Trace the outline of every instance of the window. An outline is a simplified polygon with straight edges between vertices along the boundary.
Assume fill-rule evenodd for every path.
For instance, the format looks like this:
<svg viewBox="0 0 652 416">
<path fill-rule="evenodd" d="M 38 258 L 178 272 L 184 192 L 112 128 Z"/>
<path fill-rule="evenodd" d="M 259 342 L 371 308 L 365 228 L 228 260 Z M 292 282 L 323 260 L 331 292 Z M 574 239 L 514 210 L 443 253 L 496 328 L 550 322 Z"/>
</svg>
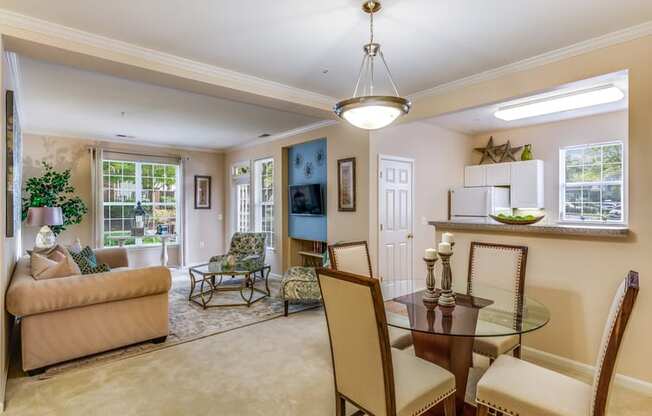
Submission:
<svg viewBox="0 0 652 416">
<path fill-rule="evenodd" d="M 235 232 L 247 232 L 251 231 L 250 222 L 251 215 L 250 204 L 251 200 L 250 187 L 250 167 L 249 162 L 242 162 L 232 166 L 232 180 L 234 189 L 235 211 Z"/>
<path fill-rule="evenodd" d="M 267 235 L 266 242 L 268 248 L 275 248 L 274 227 L 274 160 L 270 158 L 256 161 L 254 165 L 255 183 L 255 212 L 254 216 L 256 232 L 262 232 Z"/>
<path fill-rule="evenodd" d="M 145 225 L 145 230 L 154 230 L 158 224 L 168 224 L 176 227 L 177 221 L 177 211 L 179 171 L 178 166 L 169 164 L 113 160 L 103 160 L 103 193 L 104 229 L 103 236 L 104 246 L 118 246 L 118 241 L 110 237 L 130 237 L 125 241 L 125 245 L 151 245 L 160 244 L 160 239 L 154 235 L 146 235 L 142 237 L 131 237 L 131 230 L 134 217 L 134 211 L 136 204 L 140 201 L 149 219 Z M 171 243 L 177 242 L 172 238 Z"/>
<path fill-rule="evenodd" d="M 624 209 L 624 159 L 623 142 L 614 142 L 576 146 L 560 149 L 560 221 L 568 221 L 620 223 L 625 222 Z"/>
</svg>

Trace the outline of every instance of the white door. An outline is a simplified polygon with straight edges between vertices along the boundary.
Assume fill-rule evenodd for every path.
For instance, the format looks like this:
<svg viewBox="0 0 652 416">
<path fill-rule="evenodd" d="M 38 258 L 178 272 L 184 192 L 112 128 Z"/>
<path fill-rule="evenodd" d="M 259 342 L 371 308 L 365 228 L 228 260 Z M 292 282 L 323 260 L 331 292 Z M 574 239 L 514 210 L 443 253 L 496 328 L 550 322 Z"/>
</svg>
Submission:
<svg viewBox="0 0 652 416">
<path fill-rule="evenodd" d="M 379 253 L 378 257 L 379 269 L 379 275 L 383 280 L 382 285 L 384 298 L 388 299 L 411 292 L 413 288 L 412 276 L 413 268 L 413 160 L 380 155 L 379 160 Z"/>
</svg>

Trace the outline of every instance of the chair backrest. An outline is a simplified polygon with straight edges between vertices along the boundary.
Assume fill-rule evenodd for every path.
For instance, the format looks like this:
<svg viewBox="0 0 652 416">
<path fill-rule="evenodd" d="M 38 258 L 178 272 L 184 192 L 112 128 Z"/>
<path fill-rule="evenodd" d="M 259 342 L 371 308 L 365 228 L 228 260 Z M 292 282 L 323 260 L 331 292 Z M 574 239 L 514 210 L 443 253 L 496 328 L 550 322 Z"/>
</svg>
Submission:
<svg viewBox="0 0 652 416">
<path fill-rule="evenodd" d="M 610 383 L 614 375 L 615 364 L 618 353 L 639 289 L 639 283 L 638 272 L 630 271 L 619 287 L 612 302 L 603 333 L 596 365 L 596 372 L 594 377 L 591 410 L 591 416 L 605 416 Z"/>
<path fill-rule="evenodd" d="M 524 289 L 525 274 L 528 250 L 527 246 L 517 246 L 491 243 L 471 242 L 470 249 L 469 264 L 467 284 L 467 293 L 473 295 L 473 286 L 475 281 L 497 288 L 508 290 L 512 293 L 513 297 L 498 300 L 490 307 L 512 313 L 516 319 L 522 309 Z M 480 292 L 475 294 L 481 296 Z"/>
<path fill-rule="evenodd" d="M 329 252 L 332 269 L 369 277 L 373 277 L 373 275 L 367 242 L 365 241 L 353 242 L 335 244 L 329 246 Z"/>
<path fill-rule="evenodd" d="M 379 280 L 329 269 L 318 269 L 317 274 L 323 301 L 329 334 L 336 391 L 350 401 L 370 414 L 377 416 L 394 415 L 396 411 L 392 360 L 385 314 Z"/>
<path fill-rule="evenodd" d="M 236 257 L 237 258 L 242 258 L 250 256 L 257 256 L 264 261 L 265 257 L 265 251 L 266 233 L 249 233 L 235 232 L 232 238 L 228 254 Z"/>
</svg>

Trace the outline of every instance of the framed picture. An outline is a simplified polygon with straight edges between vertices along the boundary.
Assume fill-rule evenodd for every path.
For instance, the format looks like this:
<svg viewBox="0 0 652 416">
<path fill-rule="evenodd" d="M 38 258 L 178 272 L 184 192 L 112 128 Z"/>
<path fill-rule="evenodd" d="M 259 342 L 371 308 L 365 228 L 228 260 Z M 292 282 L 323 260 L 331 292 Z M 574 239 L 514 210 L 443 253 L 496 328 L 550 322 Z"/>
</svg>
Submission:
<svg viewBox="0 0 652 416">
<path fill-rule="evenodd" d="M 20 226 L 21 216 L 20 170 L 15 167 L 20 166 L 21 150 L 21 133 L 19 121 L 17 116 L 15 100 L 13 91 L 9 90 L 6 93 L 6 144 L 5 148 L 6 164 L 6 211 L 5 215 L 6 221 L 6 238 L 13 238 L 15 235 L 15 231 Z"/>
<path fill-rule="evenodd" d="M 211 209 L 211 176 L 194 175 L 194 193 L 195 203 L 194 205 L 195 209 Z"/>
<path fill-rule="evenodd" d="M 356 163 L 355 158 L 339 159 L 338 162 L 338 211 L 356 211 Z"/>
</svg>

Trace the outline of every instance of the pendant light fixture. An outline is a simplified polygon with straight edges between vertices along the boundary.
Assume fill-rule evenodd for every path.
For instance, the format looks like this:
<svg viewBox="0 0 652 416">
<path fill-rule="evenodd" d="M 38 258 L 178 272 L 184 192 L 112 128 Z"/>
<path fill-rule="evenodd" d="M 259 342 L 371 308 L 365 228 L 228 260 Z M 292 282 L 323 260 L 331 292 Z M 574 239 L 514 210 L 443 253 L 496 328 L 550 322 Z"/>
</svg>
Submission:
<svg viewBox="0 0 652 416">
<path fill-rule="evenodd" d="M 411 107 L 410 101 L 400 96 L 397 88 L 383 54 L 380 44 L 374 42 L 374 14 L 381 9 L 381 3 L 377 1 L 365 1 L 362 6 L 362 10 L 370 15 L 370 42 L 363 46 L 364 55 L 352 97 L 338 102 L 334 107 L 334 113 L 356 127 L 368 130 L 380 129 L 389 125 L 399 117 L 408 113 Z M 374 95 L 374 78 L 375 60 L 379 57 L 388 79 L 395 94 L 394 96 Z"/>
</svg>

